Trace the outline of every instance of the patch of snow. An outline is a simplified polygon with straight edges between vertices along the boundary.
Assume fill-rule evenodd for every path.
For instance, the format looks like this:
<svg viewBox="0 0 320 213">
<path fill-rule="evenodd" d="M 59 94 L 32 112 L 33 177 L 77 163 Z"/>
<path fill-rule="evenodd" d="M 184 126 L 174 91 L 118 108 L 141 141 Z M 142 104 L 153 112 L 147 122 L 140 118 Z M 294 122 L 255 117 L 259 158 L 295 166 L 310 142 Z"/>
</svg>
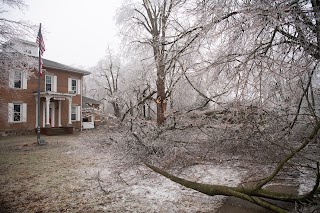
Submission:
<svg viewBox="0 0 320 213">
<path fill-rule="evenodd" d="M 302 195 L 306 193 L 311 191 L 313 188 L 315 184 L 316 177 L 314 172 L 311 171 L 306 169 L 307 168 L 302 167 L 300 170 L 299 179 L 298 177 L 299 186 L 298 191 L 299 195 Z"/>
<path fill-rule="evenodd" d="M 148 206 L 149 211 L 159 211 L 159 207 L 163 212 L 176 212 L 173 210 L 179 206 L 178 210 L 186 209 L 190 212 L 195 211 L 199 211 L 200 206 L 203 206 L 201 211 L 212 211 L 217 208 L 222 204 L 223 198 L 222 196 L 208 196 L 194 190 L 186 188 L 160 175 L 150 175 L 155 177 L 149 177 L 142 180 L 137 184 L 130 187 L 127 191 L 137 200 L 143 200 L 144 205 Z M 191 180 L 215 184 L 225 184 L 229 186 L 235 186 L 239 184 L 241 179 L 245 173 L 243 172 L 239 172 L 234 169 L 217 165 L 196 165 L 185 169 L 179 176 Z M 200 205 L 193 205 L 195 201 Z"/>
<path fill-rule="evenodd" d="M 158 178 L 160 179 L 146 180 L 143 181 L 137 185 L 132 186 L 131 191 L 132 194 L 146 197 L 149 201 L 150 200 L 156 201 L 161 203 L 165 201 L 175 201 L 179 196 L 179 191 L 178 193 L 179 188 L 178 185 L 171 181 L 167 179 L 163 178 Z"/>
<path fill-rule="evenodd" d="M 233 169 L 234 168 L 218 165 L 197 165 L 190 167 L 183 172 L 182 174 L 193 179 L 190 180 L 210 184 L 216 184 L 230 186 L 237 186 L 240 182 L 246 172 Z"/>
</svg>

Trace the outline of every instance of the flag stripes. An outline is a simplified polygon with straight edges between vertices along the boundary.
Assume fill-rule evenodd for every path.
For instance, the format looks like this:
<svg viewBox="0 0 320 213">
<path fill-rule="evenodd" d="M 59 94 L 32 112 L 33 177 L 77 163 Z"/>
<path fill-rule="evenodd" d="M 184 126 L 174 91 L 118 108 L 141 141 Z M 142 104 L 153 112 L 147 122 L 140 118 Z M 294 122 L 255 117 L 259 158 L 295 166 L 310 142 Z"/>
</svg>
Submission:
<svg viewBox="0 0 320 213">
<path fill-rule="evenodd" d="M 40 26 L 37 37 L 36 42 L 38 44 L 39 48 L 39 64 L 40 62 L 39 71 L 41 77 L 42 75 L 42 68 L 43 64 L 42 57 L 45 50 L 45 46 L 43 37 L 41 31 L 41 23 Z"/>
</svg>

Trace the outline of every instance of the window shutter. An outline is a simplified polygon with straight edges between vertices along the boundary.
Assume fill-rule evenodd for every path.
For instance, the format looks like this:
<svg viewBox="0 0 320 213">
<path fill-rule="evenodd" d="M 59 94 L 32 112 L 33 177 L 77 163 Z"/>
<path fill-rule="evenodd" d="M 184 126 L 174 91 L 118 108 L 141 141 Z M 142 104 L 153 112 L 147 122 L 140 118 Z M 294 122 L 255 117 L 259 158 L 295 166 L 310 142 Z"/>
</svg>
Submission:
<svg viewBox="0 0 320 213">
<path fill-rule="evenodd" d="M 13 122 L 13 103 L 8 103 L 8 122 L 11 123 Z"/>
<path fill-rule="evenodd" d="M 57 76 L 53 76 L 53 92 L 57 92 Z"/>
<path fill-rule="evenodd" d="M 77 94 L 81 94 L 81 80 L 79 80 L 81 79 L 77 80 Z"/>
<path fill-rule="evenodd" d="M 23 89 L 27 89 L 27 73 L 26 72 L 22 72 L 22 87 Z"/>
<path fill-rule="evenodd" d="M 80 121 L 80 117 L 81 113 L 80 115 L 81 111 L 80 106 L 77 106 L 77 121 Z"/>
<path fill-rule="evenodd" d="M 28 104 L 24 103 L 21 105 L 23 106 L 22 111 L 22 122 L 26 122 L 27 120 L 27 105 Z"/>
<path fill-rule="evenodd" d="M 68 78 L 68 92 L 71 92 L 72 91 L 71 87 L 72 85 L 72 79 L 70 78 Z"/>
<path fill-rule="evenodd" d="M 14 70 L 10 70 L 9 73 L 9 80 L 8 78 L 9 82 L 9 88 L 14 88 L 14 79 L 15 71 Z"/>
</svg>

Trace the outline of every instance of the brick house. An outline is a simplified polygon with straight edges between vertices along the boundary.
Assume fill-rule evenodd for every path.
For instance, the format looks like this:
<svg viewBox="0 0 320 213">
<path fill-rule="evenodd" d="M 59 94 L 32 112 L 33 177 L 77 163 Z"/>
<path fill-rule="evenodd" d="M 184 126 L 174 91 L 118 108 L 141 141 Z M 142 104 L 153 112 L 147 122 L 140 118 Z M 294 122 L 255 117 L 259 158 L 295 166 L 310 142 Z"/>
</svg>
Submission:
<svg viewBox="0 0 320 213">
<path fill-rule="evenodd" d="M 46 133 L 46 129 L 50 129 L 66 127 L 74 127 L 71 129 L 81 129 L 82 125 L 82 89 L 84 76 L 90 74 L 90 72 L 75 68 L 43 58 L 43 74 L 40 80 L 40 125 L 42 133 Z M 37 92 L 38 82 L 37 71 L 35 70 L 33 75 L 27 77 L 26 72 L 22 70 L 16 70 L 10 73 L 8 88 L 0 88 L 0 99 L 2 107 L 7 107 L 8 113 L 7 117 L 0 116 L 0 132 L 7 134 L 15 134 L 21 132 L 34 132 L 37 125 L 37 113 L 38 109 L 37 104 Z M 24 42 L 28 45 L 20 45 L 18 51 L 32 55 L 36 55 L 38 49 L 35 43 L 29 42 Z M 27 50 L 23 49 L 24 46 Z"/>
</svg>

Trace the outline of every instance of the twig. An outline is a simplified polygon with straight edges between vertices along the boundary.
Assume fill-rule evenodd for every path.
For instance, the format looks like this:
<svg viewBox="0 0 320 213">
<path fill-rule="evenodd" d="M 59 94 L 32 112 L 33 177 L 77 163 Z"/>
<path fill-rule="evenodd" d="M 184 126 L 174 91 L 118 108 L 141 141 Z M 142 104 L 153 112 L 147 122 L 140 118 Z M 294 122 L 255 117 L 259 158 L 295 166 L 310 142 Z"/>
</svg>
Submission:
<svg viewBox="0 0 320 213">
<path fill-rule="evenodd" d="M 100 189 L 107 195 L 111 193 L 111 191 L 108 191 L 103 188 L 101 184 L 102 180 L 100 180 L 100 171 L 98 171 L 97 178 L 98 184 Z"/>
</svg>

